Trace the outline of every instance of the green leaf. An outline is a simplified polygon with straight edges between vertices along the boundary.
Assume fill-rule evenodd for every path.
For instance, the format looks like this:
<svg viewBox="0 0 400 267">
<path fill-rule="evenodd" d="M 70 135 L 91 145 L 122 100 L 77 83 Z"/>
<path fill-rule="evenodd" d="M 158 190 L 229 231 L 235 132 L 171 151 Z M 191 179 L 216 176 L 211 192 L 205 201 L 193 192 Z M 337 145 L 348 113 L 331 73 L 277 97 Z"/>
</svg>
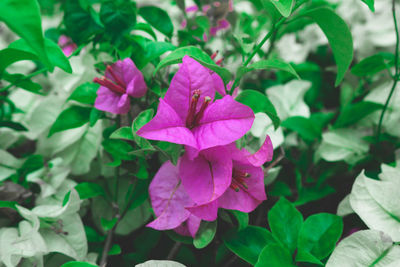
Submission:
<svg viewBox="0 0 400 267">
<path fill-rule="evenodd" d="M 131 160 L 135 157 L 129 154 L 129 153 L 133 151 L 133 149 L 131 145 L 126 142 L 122 140 L 116 139 L 105 139 L 107 140 L 103 140 L 102 145 L 105 150 L 112 155 L 113 159 L 118 161 L 119 160 Z"/>
<path fill-rule="evenodd" d="M 375 12 L 374 1 L 375 0 L 362 0 L 362 2 L 364 2 L 369 8 L 372 12 Z"/>
<path fill-rule="evenodd" d="M 116 218 L 110 219 L 112 220 L 106 220 L 108 219 L 101 218 L 101 225 L 104 230 L 107 231 L 111 230 L 115 225 L 117 223 L 118 219 Z"/>
<path fill-rule="evenodd" d="M 347 25 L 341 17 L 337 15 L 334 11 L 329 8 L 321 7 L 309 11 L 304 14 L 313 19 L 318 25 L 324 33 L 327 38 L 332 49 L 333 54 L 337 65 L 337 75 L 335 83 L 335 86 L 338 86 L 344 78 L 345 74 L 351 63 L 353 59 L 353 42 L 351 33 Z"/>
<path fill-rule="evenodd" d="M 18 61 L 25 60 L 36 60 L 37 56 L 33 53 L 28 52 L 13 48 L 6 48 L 2 50 L 0 50 L 0 76 L 1 76 L 6 68 L 13 63 Z"/>
<path fill-rule="evenodd" d="M 346 126 L 351 125 L 357 122 L 363 118 L 376 111 L 383 108 L 383 105 L 372 102 L 364 101 L 360 102 L 358 102 L 354 104 L 350 104 L 344 107 L 341 111 L 341 112 L 334 125 L 335 128 L 341 128 Z"/>
<path fill-rule="evenodd" d="M 48 136 L 49 137 L 58 132 L 63 131 L 68 129 L 77 128 L 84 125 L 85 124 L 89 121 L 90 113 L 92 108 L 77 106 L 70 106 L 70 107 L 62 111 L 50 129 Z"/>
<path fill-rule="evenodd" d="M 300 231 L 298 239 L 298 248 L 302 250 L 307 251 L 320 260 L 326 258 L 333 250 L 342 233 L 343 227 L 343 223 L 342 218 L 336 215 L 331 214 L 327 213 L 321 213 L 312 215 L 306 219 Z"/>
<path fill-rule="evenodd" d="M 394 55 L 390 53 L 385 53 L 381 52 L 381 53 L 376 54 L 369 57 L 365 58 L 358 63 L 352 67 L 351 71 L 354 75 L 362 77 L 362 76 L 373 75 L 383 70 L 388 69 L 394 65 Z"/>
<path fill-rule="evenodd" d="M 92 198 L 98 196 L 104 196 L 106 195 L 103 188 L 99 185 L 95 183 L 87 182 L 82 182 L 84 183 L 79 183 L 76 187 L 75 185 L 75 190 L 78 192 L 80 199 L 85 199 Z"/>
<path fill-rule="evenodd" d="M 72 261 L 65 263 L 60 267 L 97 267 L 97 265 L 94 265 L 87 262 L 77 261 Z"/>
<path fill-rule="evenodd" d="M 47 51 L 49 60 L 52 65 L 52 66 L 56 66 L 68 73 L 72 73 L 72 69 L 68 59 L 63 52 L 59 46 L 51 40 L 46 38 L 44 40 L 46 51 Z M 26 52 L 33 53 L 38 55 L 38 60 L 40 60 L 41 59 L 39 54 L 29 45 L 27 41 L 23 39 L 19 39 L 10 44 L 9 47 L 12 48 L 18 49 Z"/>
<path fill-rule="evenodd" d="M 135 4 L 129 1 L 122 1 L 106 0 L 108 1 L 103 1 L 100 10 L 100 19 L 106 29 L 106 31 L 115 37 L 117 37 L 127 30 L 134 26 L 136 22 L 136 8 Z"/>
<path fill-rule="evenodd" d="M 31 81 L 30 79 L 23 75 L 18 73 L 14 74 L 10 74 L 6 72 L 4 72 L 2 76 L 3 79 L 13 84 L 17 87 L 39 95 L 43 95 L 45 94 L 40 91 L 43 87 L 39 84 Z M 0 58 L 0 62 L 2 62 L 1 60 Z M 25 52 L 20 51 L 23 53 Z"/>
<path fill-rule="evenodd" d="M 250 71 L 257 70 L 264 70 L 275 69 L 288 72 L 294 76 L 298 79 L 300 79 L 300 77 L 294 69 L 291 64 L 290 64 L 278 59 L 271 59 L 267 60 L 261 60 L 250 65 L 246 67 L 240 67 L 238 72 L 237 79 L 239 79 L 246 73 Z"/>
<path fill-rule="evenodd" d="M 153 149 L 153 147 L 148 140 L 137 135 L 136 132 L 142 127 L 149 122 L 152 118 L 154 113 L 153 109 L 147 109 L 138 114 L 138 115 L 134 120 L 132 124 L 132 127 L 133 139 L 138 146 L 144 149 Z"/>
<path fill-rule="evenodd" d="M 267 244 L 276 242 L 272 235 L 269 231 L 264 228 L 255 226 L 250 226 L 240 231 L 230 231 L 223 237 L 224 243 L 231 251 L 243 259 L 251 264 L 255 265 L 262 250 Z"/>
<path fill-rule="evenodd" d="M 122 251 L 120 246 L 117 244 L 113 244 L 113 245 L 110 250 L 109 249 L 108 255 L 117 255 L 121 254 Z"/>
<path fill-rule="evenodd" d="M 152 37 L 153 37 L 154 40 L 158 40 L 157 39 L 156 35 L 150 25 L 146 23 L 137 23 L 133 28 L 133 30 L 139 30 L 143 31 L 147 33 Z"/>
<path fill-rule="evenodd" d="M 301 188 L 298 193 L 298 198 L 293 204 L 297 206 L 298 206 L 314 201 L 318 200 L 336 192 L 335 189 L 327 185 L 321 187 L 320 186 L 304 187 Z"/>
<path fill-rule="evenodd" d="M 15 201 L 6 201 L 0 200 L 0 208 L 10 208 L 16 210 L 17 210 L 16 205 L 19 204 Z"/>
<path fill-rule="evenodd" d="M 239 231 L 245 229 L 249 224 L 249 218 L 248 213 L 243 212 L 236 210 L 229 210 L 229 212 L 231 212 L 236 219 L 238 223 L 238 229 Z"/>
<path fill-rule="evenodd" d="M 193 245 L 198 249 L 201 249 L 206 247 L 213 239 L 215 235 L 217 227 L 217 222 L 216 220 L 211 222 L 206 221 L 202 221 L 198 231 L 193 241 Z"/>
<path fill-rule="evenodd" d="M 291 202 L 282 197 L 271 209 L 268 214 L 268 220 L 271 231 L 275 238 L 281 242 L 289 249 L 290 253 L 294 253 L 297 246 L 297 241 L 300 229 L 303 223 L 303 217 L 301 213 L 297 210 Z"/>
<path fill-rule="evenodd" d="M 253 90 L 244 90 L 234 99 L 237 101 L 248 106 L 252 109 L 254 113 L 263 112 L 267 114 L 272 121 L 276 130 L 279 126 L 280 120 L 275 109 L 275 108 L 267 96 L 257 91 Z"/>
<path fill-rule="evenodd" d="M 293 116 L 295 117 L 290 117 L 286 119 L 286 120 L 282 122 L 281 126 L 296 132 L 298 133 L 300 137 L 302 137 L 305 141 L 310 142 L 314 141 L 316 139 L 320 139 L 322 134 L 321 130 L 317 128 L 315 124 L 309 119 L 304 117 L 298 116 Z"/>
<path fill-rule="evenodd" d="M 294 6 L 295 1 L 293 0 L 270 0 L 268 1 L 272 2 L 277 9 L 281 14 L 282 16 L 287 17 L 290 15 Z"/>
<path fill-rule="evenodd" d="M 384 267 L 387 266 L 399 266 L 400 252 L 400 246 L 394 246 L 390 236 L 380 231 L 374 230 L 362 230 L 353 234 L 341 241 L 333 252 L 328 261 L 325 267 L 350 266 L 368 266 Z M 360 259 L 362 259 L 362 263 L 360 263 Z"/>
<path fill-rule="evenodd" d="M 103 28 L 98 18 L 96 20 L 94 17 L 95 12 L 89 7 L 88 10 L 83 9 L 79 3 L 84 1 L 71 0 L 65 2 L 64 15 L 64 24 L 66 28 L 67 34 L 73 41 L 79 45 L 84 44 L 90 38 L 95 34 L 101 32 Z"/>
<path fill-rule="evenodd" d="M 13 129 L 16 131 L 27 131 L 28 129 L 26 127 L 19 123 L 11 121 L 0 121 L 0 128 L 3 127 L 5 127 Z"/>
<path fill-rule="evenodd" d="M 130 127 L 122 127 L 116 130 L 110 135 L 110 139 L 117 139 L 130 140 L 134 140 L 134 137 L 132 132 L 132 128 Z"/>
<path fill-rule="evenodd" d="M 0 21 L 4 21 L 10 29 L 23 38 L 32 49 L 36 52 L 40 59 L 47 67 L 52 72 L 53 67 L 49 60 L 46 50 L 42 29 L 41 23 L 40 8 L 38 2 L 35 0 L 2 0 L 0 3 Z"/>
<path fill-rule="evenodd" d="M 231 79 L 231 73 L 226 69 L 219 66 L 212 60 L 210 56 L 197 47 L 191 46 L 186 46 L 177 49 L 172 52 L 162 60 L 160 62 L 155 69 L 154 74 L 160 70 L 160 69 L 169 65 L 180 63 L 182 62 L 182 58 L 187 55 L 196 60 L 204 66 L 217 73 L 221 77 L 226 85 Z"/>
<path fill-rule="evenodd" d="M 75 89 L 69 97 L 68 100 L 72 100 L 85 104 L 94 104 L 97 95 L 96 93 L 99 87 L 99 85 L 94 83 L 88 82 L 80 85 Z"/>
<path fill-rule="evenodd" d="M 296 256 L 296 261 L 299 262 L 306 262 L 315 264 L 323 266 L 325 265 L 318 259 L 314 256 L 308 252 L 303 250 L 298 250 Z"/>
<path fill-rule="evenodd" d="M 171 20 L 167 12 L 155 6 L 144 6 L 139 9 L 139 15 L 143 17 L 146 21 L 156 29 L 168 37 L 171 38 L 173 33 L 173 25 Z"/>
<path fill-rule="evenodd" d="M 293 267 L 297 266 L 293 264 L 292 258 L 288 250 L 284 248 L 278 244 L 268 244 L 261 252 L 261 253 L 257 262 L 254 267 L 261 267 L 265 266 L 272 267 Z"/>
</svg>

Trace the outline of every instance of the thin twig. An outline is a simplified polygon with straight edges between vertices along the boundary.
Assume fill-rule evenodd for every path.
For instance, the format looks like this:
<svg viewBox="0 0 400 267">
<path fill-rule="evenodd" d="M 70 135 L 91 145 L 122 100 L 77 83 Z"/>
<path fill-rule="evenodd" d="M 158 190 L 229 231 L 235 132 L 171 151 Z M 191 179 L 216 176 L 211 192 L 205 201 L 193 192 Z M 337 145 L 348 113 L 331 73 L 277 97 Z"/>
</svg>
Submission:
<svg viewBox="0 0 400 267">
<path fill-rule="evenodd" d="M 181 242 L 175 242 L 174 246 L 171 249 L 167 257 L 167 260 L 173 260 L 176 255 L 178 252 L 182 244 Z"/>
<path fill-rule="evenodd" d="M 394 60 L 395 72 L 393 84 L 387 99 L 384 106 L 379 120 L 376 137 L 377 142 L 379 142 L 383 120 L 384 116 L 397 85 L 399 76 L 399 52 L 400 40 L 399 31 L 397 23 L 396 13 L 395 0 L 392 0 L 392 12 L 394 23 L 396 37 L 395 58 Z"/>
</svg>

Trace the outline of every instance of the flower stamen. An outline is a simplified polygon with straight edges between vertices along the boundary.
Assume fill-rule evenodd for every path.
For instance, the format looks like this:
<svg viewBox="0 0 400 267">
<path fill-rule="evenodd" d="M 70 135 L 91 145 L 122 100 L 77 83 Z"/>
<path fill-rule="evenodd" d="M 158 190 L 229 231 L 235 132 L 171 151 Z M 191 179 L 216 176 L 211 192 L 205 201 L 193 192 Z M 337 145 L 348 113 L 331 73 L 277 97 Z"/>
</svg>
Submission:
<svg viewBox="0 0 400 267">
<path fill-rule="evenodd" d="M 111 66 L 107 66 L 106 71 L 107 72 L 109 72 L 114 79 L 116 83 L 122 87 L 122 88 L 126 88 L 126 85 L 124 81 L 116 74 Z"/>
<path fill-rule="evenodd" d="M 97 83 L 103 86 L 108 88 L 110 90 L 118 94 L 125 94 L 126 90 L 122 87 L 119 85 L 114 83 L 105 77 L 99 78 L 95 77 L 93 80 L 93 82 Z"/>
</svg>

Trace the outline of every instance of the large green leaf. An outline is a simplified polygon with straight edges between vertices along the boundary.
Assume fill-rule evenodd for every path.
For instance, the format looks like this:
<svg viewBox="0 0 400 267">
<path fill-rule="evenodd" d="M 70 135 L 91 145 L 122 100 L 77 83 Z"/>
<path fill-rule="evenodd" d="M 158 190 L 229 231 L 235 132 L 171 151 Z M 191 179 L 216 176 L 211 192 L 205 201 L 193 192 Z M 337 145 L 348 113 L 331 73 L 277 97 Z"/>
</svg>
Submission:
<svg viewBox="0 0 400 267">
<path fill-rule="evenodd" d="M 298 246 L 299 250 L 307 251 L 318 259 L 323 259 L 329 255 L 333 250 L 342 233 L 343 225 L 342 218 L 336 215 L 331 214 L 327 213 L 321 213 L 312 215 L 306 219 L 301 228 L 298 239 Z"/>
<path fill-rule="evenodd" d="M 139 9 L 139 15 L 143 17 L 146 21 L 156 29 L 162 33 L 170 38 L 172 37 L 173 31 L 173 25 L 171 20 L 167 12 L 155 6 L 144 6 Z"/>
<path fill-rule="evenodd" d="M 297 266 L 293 264 L 293 261 L 291 255 L 287 249 L 283 247 L 278 244 L 268 244 L 261 252 L 261 253 L 257 262 L 254 267 L 262 267 L 266 266 L 271 267 L 293 267 Z"/>
<path fill-rule="evenodd" d="M 276 242 L 272 235 L 269 231 L 264 228 L 255 226 L 248 226 L 248 227 L 238 232 L 232 231 L 229 232 L 223 237 L 224 243 L 229 249 L 241 258 L 245 260 L 251 264 L 255 265 L 261 252 L 266 245 Z"/>
<path fill-rule="evenodd" d="M 389 69 L 394 63 L 394 55 L 390 53 L 385 53 L 381 52 L 366 58 L 365 58 L 351 68 L 351 71 L 354 75 L 363 77 L 361 76 L 373 75 L 385 69 Z"/>
<path fill-rule="evenodd" d="M 353 234 L 341 241 L 333 252 L 328 261 L 326 267 L 348 266 L 361 267 L 367 266 L 382 267 L 393 266 L 391 267 L 399 266 L 400 262 L 400 246 L 393 246 L 393 242 L 389 236 L 380 231 L 372 230 L 362 230 L 364 231 L 359 231 Z"/>
<path fill-rule="evenodd" d="M 335 87 L 339 85 L 343 79 L 345 74 L 351 63 L 353 58 L 353 42 L 351 33 L 347 25 L 342 18 L 335 13 L 332 9 L 324 7 L 320 7 L 309 11 L 304 14 L 313 19 L 318 25 L 324 33 L 327 38 L 332 49 L 333 53 L 337 66 L 337 75 L 335 83 Z"/>
<path fill-rule="evenodd" d="M 42 30 L 39 3 L 35 0 L 2 0 L 0 3 L 0 21 L 4 21 L 10 29 L 24 39 L 37 54 L 42 62 L 47 66 L 50 71 L 52 71 L 53 67 L 49 60 L 47 54 Z"/>
<path fill-rule="evenodd" d="M 63 131 L 68 129 L 77 128 L 89 122 L 91 108 L 78 106 L 70 106 L 70 107 L 62 111 L 50 129 L 49 133 L 49 137 L 55 133 L 58 132 Z"/>
<path fill-rule="evenodd" d="M 299 232 L 303 223 L 303 217 L 301 213 L 295 208 L 293 204 L 284 198 L 281 198 L 271 209 L 268 214 L 268 220 L 271 231 L 275 238 L 284 244 L 289 250 L 292 254 L 294 252 L 297 246 L 297 241 Z"/>
<path fill-rule="evenodd" d="M 68 73 L 72 73 L 72 69 L 68 60 L 59 46 L 51 40 L 46 38 L 44 40 L 46 51 L 47 51 L 49 60 L 52 65 L 52 66 L 56 66 Z M 34 53 L 38 55 L 38 59 L 40 60 L 40 55 L 35 52 L 31 47 L 27 41 L 23 39 L 19 39 L 10 44 L 9 47 L 12 48 L 18 49 L 27 52 Z"/>
<path fill-rule="evenodd" d="M 263 112 L 267 114 L 272 121 L 274 125 L 275 129 L 279 127 L 280 121 L 280 120 L 275 109 L 275 108 L 267 96 L 257 91 L 253 90 L 244 90 L 234 99 L 237 101 L 248 106 L 252 109 L 254 113 Z"/>
<path fill-rule="evenodd" d="M 295 117 L 290 117 L 286 119 L 286 120 L 282 122 L 281 126 L 296 132 L 298 133 L 300 137 L 302 137 L 305 141 L 312 142 L 313 140 L 321 138 L 321 134 L 322 134 L 321 130 L 316 126 L 314 122 L 307 118 L 299 116 L 293 116 Z"/>
<path fill-rule="evenodd" d="M 341 111 L 341 112 L 334 125 L 334 127 L 339 128 L 351 125 L 357 122 L 363 118 L 376 111 L 383 108 L 383 105 L 372 102 L 364 101 L 353 104 L 350 104 L 344 107 Z"/>
<path fill-rule="evenodd" d="M 180 63 L 182 62 L 182 59 L 186 54 L 196 60 L 204 66 L 217 73 L 223 80 L 226 85 L 231 79 L 231 73 L 226 69 L 219 66 L 212 60 L 210 56 L 200 49 L 194 46 L 187 46 L 183 47 L 177 49 L 172 52 L 162 60 L 160 62 L 157 66 L 154 72 L 155 73 L 160 70 L 160 69 L 169 65 Z"/>
</svg>

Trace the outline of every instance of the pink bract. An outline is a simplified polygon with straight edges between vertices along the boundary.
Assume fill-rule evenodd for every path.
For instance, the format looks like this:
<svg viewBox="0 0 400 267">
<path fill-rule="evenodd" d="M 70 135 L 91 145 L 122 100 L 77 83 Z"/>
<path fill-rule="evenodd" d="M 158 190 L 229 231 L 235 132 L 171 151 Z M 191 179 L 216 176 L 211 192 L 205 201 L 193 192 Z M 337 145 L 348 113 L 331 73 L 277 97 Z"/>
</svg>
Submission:
<svg viewBox="0 0 400 267">
<path fill-rule="evenodd" d="M 105 73 L 105 77 L 99 78 L 95 78 L 93 81 L 101 85 L 97 92 L 97 97 L 95 101 L 95 107 L 100 110 L 116 114 L 127 114 L 130 108 L 130 97 L 134 97 L 138 98 L 144 96 L 147 90 L 147 88 L 142 73 L 137 68 L 130 58 L 126 58 L 126 59 L 118 61 L 110 66 L 108 66 Z"/>
<path fill-rule="evenodd" d="M 197 201 L 193 199 L 196 205 L 186 208 L 194 215 L 204 220 L 211 221 L 216 220 L 218 208 L 237 210 L 244 212 L 251 212 L 261 203 L 266 199 L 264 180 L 264 173 L 261 165 L 268 161 L 272 160 L 272 155 L 273 151 L 272 144 L 268 136 L 266 140 L 259 150 L 255 154 L 251 154 L 245 149 L 240 150 L 233 144 L 222 147 L 217 147 L 208 151 L 207 157 L 209 168 L 202 171 L 197 173 L 186 173 L 181 170 L 181 176 L 185 189 L 192 198 L 197 189 L 198 194 L 204 192 L 205 185 L 201 186 L 200 183 L 206 183 L 202 177 L 206 177 L 214 174 L 218 170 L 214 167 L 218 165 L 216 161 L 223 153 L 231 162 L 232 169 L 228 176 L 220 177 L 215 175 L 214 177 L 229 183 L 224 192 L 207 203 Z M 189 162 L 182 159 L 180 169 L 186 168 L 190 169 L 195 168 L 196 160 Z M 202 151 L 198 157 L 204 157 Z M 216 192 L 218 188 L 214 187 Z"/>
<path fill-rule="evenodd" d="M 61 35 L 58 40 L 58 44 L 61 48 L 63 52 L 67 57 L 71 55 L 77 48 L 77 46 L 72 40 L 72 39 L 65 35 Z"/>
<path fill-rule="evenodd" d="M 166 141 L 189 146 L 199 151 L 209 148 L 228 144 L 240 138 L 250 129 L 254 119 L 254 112 L 248 107 L 235 101 L 232 97 L 228 95 L 223 98 L 213 102 L 216 89 L 215 82 L 211 75 L 209 70 L 193 59 L 186 55 L 182 60 L 182 64 L 180 68 L 173 78 L 164 99 L 160 99 L 160 102 L 156 116 L 147 124 L 137 131 L 138 135 L 148 139 Z"/>
<path fill-rule="evenodd" d="M 189 234 L 193 236 L 195 235 L 200 224 L 200 219 L 191 214 L 185 207 L 193 205 L 193 201 L 189 197 L 181 184 L 179 177 L 178 167 L 173 165 L 170 161 L 164 163 L 158 171 L 150 184 L 149 191 L 152 207 L 157 218 L 146 226 L 159 230 L 166 230 L 175 229 L 182 234 Z"/>
</svg>

